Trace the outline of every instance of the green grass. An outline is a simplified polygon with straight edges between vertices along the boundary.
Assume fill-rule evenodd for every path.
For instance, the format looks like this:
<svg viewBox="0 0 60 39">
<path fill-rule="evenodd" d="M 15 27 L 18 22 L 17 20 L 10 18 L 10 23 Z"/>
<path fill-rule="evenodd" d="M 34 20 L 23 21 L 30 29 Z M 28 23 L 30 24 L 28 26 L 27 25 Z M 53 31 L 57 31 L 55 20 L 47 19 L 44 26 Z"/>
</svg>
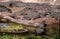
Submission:
<svg viewBox="0 0 60 39">
<path fill-rule="evenodd" d="M 2 33 L 2 34 L 0 33 L 0 39 L 60 39 L 60 37 L 59 37 L 59 26 L 52 28 L 47 29 L 47 31 L 46 31 L 46 35 L 43 35 L 41 36 L 41 35 L 40 36 L 38 35 L 37 36 L 35 34 L 26 34 L 26 35 L 22 35 L 22 34 L 8 34 L 8 33 Z M 18 26 L 13 24 L 14 26 Z M 19 25 L 18 25 L 19 26 Z"/>
<path fill-rule="evenodd" d="M 10 26 L 8 26 L 4 28 L 1 28 L 2 31 L 6 31 L 15 30 L 17 31 L 23 29 L 23 25 L 18 25 L 14 24 L 13 26 L 13 24 Z"/>
<path fill-rule="evenodd" d="M 8 34 L 6 33 L 0 34 L 0 39 L 60 39 L 59 34 L 59 28 L 58 27 L 54 27 L 56 28 L 47 29 L 46 35 L 41 36 L 37 35 L 37 36 L 34 34 L 28 34 L 24 35 L 20 34 Z"/>
</svg>

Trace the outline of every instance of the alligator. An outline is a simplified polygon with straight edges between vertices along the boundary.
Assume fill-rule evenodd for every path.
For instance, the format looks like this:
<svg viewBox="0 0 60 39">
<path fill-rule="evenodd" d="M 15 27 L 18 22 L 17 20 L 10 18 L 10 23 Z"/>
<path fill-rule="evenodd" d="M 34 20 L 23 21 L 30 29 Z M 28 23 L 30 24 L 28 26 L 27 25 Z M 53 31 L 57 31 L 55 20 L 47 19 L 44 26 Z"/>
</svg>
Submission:
<svg viewBox="0 0 60 39">
<path fill-rule="evenodd" d="M 36 32 L 38 34 L 44 32 L 44 29 L 46 25 L 45 24 L 49 25 L 48 23 L 52 22 L 51 24 L 54 24 L 55 25 L 54 23 L 57 23 L 57 20 L 55 20 L 55 17 L 57 18 L 58 17 L 58 19 L 60 19 L 60 13 L 57 14 L 57 13 L 56 14 L 54 12 L 56 12 L 56 11 L 54 11 L 54 9 L 57 9 L 56 7 L 54 8 L 52 6 L 57 6 L 57 5 L 50 5 L 50 4 L 46 4 L 47 3 L 39 4 L 39 3 L 23 3 L 23 2 L 19 2 L 19 1 L 9 1 L 9 2 L 5 2 L 5 3 L 0 2 L 0 6 L 5 9 L 1 9 L 3 11 L 9 12 L 9 10 L 11 15 L 3 15 L 3 14 L 0 14 L 0 17 L 1 17 L 0 19 L 2 18 L 2 19 L 7 19 L 9 21 L 14 23 L 17 23 L 17 24 L 23 24 L 23 25 L 26 25 L 27 27 L 33 27 L 36 28 Z M 13 8 L 13 7 L 25 7 L 24 10 L 21 11 L 18 11 L 12 14 L 12 11 L 8 8 L 7 7 Z M 21 16 L 21 15 L 23 16 L 22 19 L 19 18 L 19 19 L 17 19 L 17 16 Z M 41 23 L 42 21 L 45 21 L 45 23 Z M 50 22 L 46 23 L 47 21 L 50 20 Z M 49 15 L 54 17 L 49 17 Z M 14 17 L 16 17 L 15 19 Z M 58 8 L 60 10 L 59 8 Z M 48 13 L 50 13 L 48 14 Z M 39 20 L 37 21 L 37 20 Z M 59 14 L 59 15 L 58 14 Z M 52 20 L 52 21 L 51 21 Z M 40 22 L 41 21 L 41 22 Z M 41 28 L 42 28 L 42 29 Z M 42 30 L 42 31 L 41 31 Z"/>
</svg>

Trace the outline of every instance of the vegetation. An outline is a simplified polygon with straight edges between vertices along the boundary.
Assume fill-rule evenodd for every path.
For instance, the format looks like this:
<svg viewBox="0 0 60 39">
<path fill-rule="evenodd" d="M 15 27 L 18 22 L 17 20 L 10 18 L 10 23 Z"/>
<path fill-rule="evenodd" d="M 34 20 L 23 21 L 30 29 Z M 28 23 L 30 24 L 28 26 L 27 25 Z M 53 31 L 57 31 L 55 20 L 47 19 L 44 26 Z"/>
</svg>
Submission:
<svg viewBox="0 0 60 39">
<path fill-rule="evenodd" d="M 3 33 L 1 34 L 0 32 L 0 39 L 60 39 L 59 34 L 59 26 L 57 27 L 46 29 L 46 34 L 45 35 L 41 35 L 29 34 L 27 35 L 26 33 L 25 35 L 21 34 L 13 34 Z M 16 27 L 11 27 L 14 29 Z M 16 26 L 16 25 L 15 24 L 15 26 Z M 19 26 L 18 25 L 18 27 L 19 27 Z"/>
<path fill-rule="evenodd" d="M 7 26 L 7 27 L 1 29 L 2 31 L 6 31 L 15 30 L 17 31 L 23 29 L 23 26 L 22 25 L 18 25 L 14 24 L 15 25 L 12 24 L 11 26 Z"/>
</svg>

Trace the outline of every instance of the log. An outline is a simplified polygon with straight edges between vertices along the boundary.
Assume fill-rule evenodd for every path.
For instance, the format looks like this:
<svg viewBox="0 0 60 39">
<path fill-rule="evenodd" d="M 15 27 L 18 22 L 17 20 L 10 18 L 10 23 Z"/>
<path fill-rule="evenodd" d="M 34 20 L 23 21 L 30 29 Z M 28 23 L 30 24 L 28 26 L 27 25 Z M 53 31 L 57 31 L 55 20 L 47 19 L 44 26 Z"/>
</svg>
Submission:
<svg viewBox="0 0 60 39">
<path fill-rule="evenodd" d="M 50 4 L 46 3 L 26 3 L 19 1 L 8 1 L 6 2 L 0 2 L 0 5 L 5 6 L 9 6 L 13 7 L 11 6 L 23 7 L 29 7 L 33 8 L 38 7 L 42 5 L 42 6 L 45 5 L 50 6 Z"/>
<path fill-rule="evenodd" d="M 55 24 L 60 23 L 53 18 L 41 18 L 34 20 L 27 20 L 17 19 L 13 19 L 12 17 L 5 15 L 1 14 L 3 15 L 0 15 L 1 18 L 6 19 L 9 21 L 19 24 L 26 25 L 28 27 L 35 27 L 36 28 L 38 24 L 39 26 L 39 23 L 43 22 L 44 20 L 46 24 L 49 25 L 53 25 L 55 22 Z M 49 22 L 49 20 L 50 20 L 50 21 Z"/>
<path fill-rule="evenodd" d="M 50 25 L 54 23 L 57 23 L 56 20 L 53 20 L 54 18 L 39 18 L 35 20 L 22 20 L 22 19 L 14 19 L 12 17 L 9 16 L 4 14 L 2 14 L 0 15 L 0 18 L 6 19 L 17 24 L 15 23 L 26 25 L 30 27 L 31 26 L 31 27 L 37 27 L 38 24 L 43 21 L 46 21 L 47 23 L 46 24 Z M 35 8 L 41 5 L 41 4 L 38 4 L 38 3 L 22 3 L 23 2 L 13 1 L 11 2 L 14 5 L 19 7 L 21 6 L 21 7 L 32 7 L 32 8 Z M 42 4 L 42 6 L 45 5 L 45 4 Z M 47 4 L 46 5 L 51 6 Z M 52 23 L 50 24 L 50 23 Z M 38 20 L 39 20 L 39 21 Z M 50 20 L 50 21 L 49 20 Z M 38 21 L 38 22 L 37 22 Z M 49 21 L 49 22 L 48 21 Z M 53 22 L 52 22 L 53 21 Z M 55 21 L 55 22 L 54 21 Z"/>
<path fill-rule="evenodd" d="M 32 27 L 35 27 L 36 24 L 30 23 L 34 21 L 24 20 L 19 19 L 17 20 L 12 18 L 8 16 L 2 16 L 3 19 L 6 19 L 12 22 L 25 25 Z"/>
<path fill-rule="evenodd" d="M 0 33 L 8 33 L 6 32 L 11 33 L 23 33 L 28 32 L 28 30 L 24 30 L 16 31 L 1 31 L 0 29 Z"/>
</svg>

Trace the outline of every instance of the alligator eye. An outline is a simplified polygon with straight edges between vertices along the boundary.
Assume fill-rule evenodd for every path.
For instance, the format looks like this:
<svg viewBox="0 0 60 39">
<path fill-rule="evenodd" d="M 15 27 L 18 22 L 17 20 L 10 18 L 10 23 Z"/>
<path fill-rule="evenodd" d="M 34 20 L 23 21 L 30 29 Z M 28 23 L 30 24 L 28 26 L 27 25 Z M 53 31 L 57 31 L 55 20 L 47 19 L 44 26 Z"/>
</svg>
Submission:
<svg viewBox="0 0 60 39">
<path fill-rule="evenodd" d="M 11 4 L 10 2 L 9 7 L 12 7 L 12 3 Z"/>
<path fill-rule="evenodd" d="M 31 8 L 26 8 L 29 9 L 33 9 Z"/>
<path fill-rule="evenodd" d="M 9 6 L 9 7 L 13 7 L 14 5 L 14 3 L 10 3 Z"/>
<path fill-rule="evenodd" d="M 27 8 L 30 9 L 32 8 Z"/>
</svg>

